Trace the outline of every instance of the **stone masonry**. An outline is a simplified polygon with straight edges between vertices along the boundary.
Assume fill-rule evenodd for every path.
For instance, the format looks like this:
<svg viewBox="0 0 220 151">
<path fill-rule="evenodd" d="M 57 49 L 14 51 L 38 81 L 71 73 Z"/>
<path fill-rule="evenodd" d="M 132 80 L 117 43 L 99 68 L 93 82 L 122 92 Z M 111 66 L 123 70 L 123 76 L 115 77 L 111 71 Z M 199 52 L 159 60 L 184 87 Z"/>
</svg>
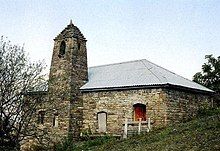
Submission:
<svg viewBox="0 0 220 151">
<path fill-rule="evenodd" d="M 42 140 L 43 144 L 47 144 L 51 145 L 56 142 L 60 141 L 63 137 L 71 137 L 76 140 L 79 138 L 80 132 L 80 128 L 82 124 L 82 96 L 79 90 L 79 88 L 87 82 L 88 78 L 86 40 L 80 30 L 71 22 L 54 40 L 54 46 L 50 70 L 49 80 L 48 87 L 48 91 L 42 93 L 36 92 L 32 93 L 26 98 L 32 100 L 30 99 L 34 97 L 38 97 L 44 102 L 38 106 L 36 112 L 35 117 L 33 121 L 37 126 L 38 137 Z M 36 139 L 27 138 L 22 148 L 29 150 L 29 145 L 34 143 Z M 42 118 L 43 123 L 39 123 L 39 118 Z M 41 117 L 40 113 L 44 113 L 43 117 Z"/>
<path fill-rule="evenodd" d="M 58 112 L 60 121 L 59 122 L 60 133 L 72 135 L 72 137 L 77 138 L 80 132 L 79 129 L 81 127 L 82 119 L 82 112 L 80 108 L 82 106 L 82 102 L 81 95 L 78 89 L 86 82 L 88 78 L 87 67 L 87 57 L 86 44 L 86 40 L 78 28 L 71 23 L 54 39 L 54 48 L 51 65 L 49 81 L 49 102 L 52 102 L 54 109 Z M 62 51 L 61 49 L 61 45 L 64 44 Z"/>
<path fill-rule="evenodd" d="M 171 124 L 185 120 L 190 119 L 195 116 L 199 108 L 206 107 L 210 106 L 212 98 L 208 95 L 195 93 L 188 91 L 185 92 L 173 89 L 157 88 L 152 89 L 125 90 L 117 91 L 109 91 L 93 92 L 89 92 L 83 93 L 83 120 L 83 130 L 86 131 L 90 129 L 92 133 L 98 133 L 98 129 L 97 112 L 103 111 L 107 113 L 107 133 L 114 134 L 121 134 L 122 126 L 125 118 L 132 120 L 134 119 L 134 114 L 133 105 L 138 103 L 146 105 L 146 116 L 151 118 L 155 127 L 160 125 L 164 126 L 167 124 Z"/>
</svg>

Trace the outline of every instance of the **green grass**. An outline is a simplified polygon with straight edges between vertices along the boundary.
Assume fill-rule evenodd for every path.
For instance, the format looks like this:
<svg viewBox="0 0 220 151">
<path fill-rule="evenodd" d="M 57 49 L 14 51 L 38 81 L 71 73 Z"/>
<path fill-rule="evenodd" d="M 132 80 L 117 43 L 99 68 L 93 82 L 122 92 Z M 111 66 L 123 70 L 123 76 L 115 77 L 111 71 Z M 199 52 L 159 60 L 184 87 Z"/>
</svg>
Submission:
<svg viewBox="0 0 220 151">
<path fill-rule="evenodd" d="M 135 136 L 131 138 L 124 140 L 117 140 L 111 137 L 105 137 L 87 141 L 77 145 L 75 147 L 73 150 L 80 151 L 84 150 L 84 151 L 88 150 L 93 151 L 143 151 L 147 150 L 160 151 L 179 151 L 184 150 L 189 151 L 187 150 L 196 151 L 211 151 L 220 150 L 220 109 L 212 111 L 208 110 L 209 111 L 202 111 L 198 118 L 188 122 L 172 126 L 167 128 L 154 130 L 144 135 Z"/>
</svg>

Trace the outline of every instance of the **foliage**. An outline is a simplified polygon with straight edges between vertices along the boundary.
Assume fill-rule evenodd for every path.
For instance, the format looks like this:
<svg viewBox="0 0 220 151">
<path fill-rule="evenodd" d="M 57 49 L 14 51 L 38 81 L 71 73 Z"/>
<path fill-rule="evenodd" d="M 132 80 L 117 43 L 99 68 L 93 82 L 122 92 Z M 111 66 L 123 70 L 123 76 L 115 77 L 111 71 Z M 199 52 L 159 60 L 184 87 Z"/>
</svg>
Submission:
<svg viewBox="0 0 220 151">
<path fill-rule="evenodd" d="M 198 117 L 210 116 L 220 113 L 220 108 L 211 108 L 209 109 L 199 109 L 198 112 Z"/>
<path fill-rule="evenodd" d="M 111 144 L 112 141 L 113 143 L 116 139 L 115 138 L 111 136 L 106 135 L 104 136 L 97 137 L 97 138 L 93 140 L 91 139 L 85 142 L 81 147 L 81 149 L 91 149 L 89 148 L 97 146 L 107 143 Z"/>
<path fill-rule="evenodd" d="M 40 89 L 45 86 L 44 76 L 41 73 L 44 68 L 44 66 L 42 62 L 31 63 L 28 58 L 27 58 L 23 48 L 16 45 L 12 45 L 9 41 L 5 41 L 2 35 L 0 42 L 0 142 L 2 147 L 7 146 L 13 147 L 19 149 L 19 144 L 26 136 L 30 136 L 35 135 L 26 130 L 32 125 L 31 120 L 37 105 L 40 101 L 36 98 L 29 102 L 25 98 L 25 94 L 29 91 L 36 90 L 36 88 Z"/>
<path fill-rule="evenodd" d="M 87 141 L 77 142 L 72 142 L 74 141 L 70 138 L 66 138 L 61 142 L 55 145 L 54 148 L 55 151 L 75 151 L 90 150 L 90 149 L 100 145 L 108 143 L 109 144 L 111 144 L 111 142 L 115 142 L 116 140 L 115 138 L 111 136 L 106 135 L 104 136 L 97 136 L 97 137 L 92 139 L 91 136 Z"/>
<path fill-rule="evenodd" d="M 206 54 L 205 59 L 207 59 L 207 62 L 202 65 L 202 70 L 201 72 L 197 72 L 193 77 L 193 81 L 194 81 L 207 87 L 219 93 L 220 93 L 220 56 L 219 56 L 216 58 L 213 57 L 213 55 L 207 55 Z"/>
<path fill-rule="evenodd" d="M 57 144 L 55 144 L 54 149 L 56 151 L 71 151 L 75 150 L 76 147 L 74 143 L 73 142 L 72 138 L 70 136 L 69 138 L 67 137 L 63 139 L 63 141 Z"/>
<path fill-rule="evenodd" d="M 32 144 L 30 148 L 27 150 L 32 151 L 46 151 L 51 150 L 53 149 L 49 147 L 51 146 L 45 146 L 41 144 Z"/>
</svg>

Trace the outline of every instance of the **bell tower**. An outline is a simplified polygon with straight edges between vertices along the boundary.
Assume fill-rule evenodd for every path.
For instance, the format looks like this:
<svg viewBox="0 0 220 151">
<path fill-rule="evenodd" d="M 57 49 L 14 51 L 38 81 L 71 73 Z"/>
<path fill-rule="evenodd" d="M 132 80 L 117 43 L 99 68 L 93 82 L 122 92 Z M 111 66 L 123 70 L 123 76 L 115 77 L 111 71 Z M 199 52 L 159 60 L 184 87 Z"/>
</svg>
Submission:
<svg viewBox="0 0 220 151">
<path fill-rule="evenodd" d="M 60 134 L 61 133 L 69 135 L 74 138 L 78 138 L 80 132 L 80 128 L 82 124 L 82 109 L 79 107 L 82 107 L 82 100 L 79 88 L 85 84 L 88 79 L 87 55 L 86 44 L 86 40 L 84 36 L 78 28 L 70 20 L 70 23 L 59 35 L 55 37 L 54 41 L 54 45 L 52 58 L 49 79 L 49 86 L 48 90 L 49 94 L 49 101 L 52 105 L 59 117 L 58 126 Z"/>
</svg>

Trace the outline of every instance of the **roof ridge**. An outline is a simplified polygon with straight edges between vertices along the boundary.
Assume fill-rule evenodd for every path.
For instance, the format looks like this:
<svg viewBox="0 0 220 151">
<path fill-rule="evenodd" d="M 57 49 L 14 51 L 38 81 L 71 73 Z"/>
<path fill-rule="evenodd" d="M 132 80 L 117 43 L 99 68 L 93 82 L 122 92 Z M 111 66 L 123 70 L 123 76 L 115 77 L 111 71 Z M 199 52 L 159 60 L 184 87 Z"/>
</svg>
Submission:
<svg viewBox="0 0 220 151">
<path fill-rule="evenodd" d="M 191 80 L 182 76 L 182 75 L 177 74 L 161 66 L 150 61 L 145 59 L 145 61 L 147 61 L 152 64 L 165 70 L 171 73 L 184 79 L 190 82 L 192 82 L 196 84 L 206 88 L 206 87 Z M 211 89 L 210 88 L 210 90 L 211 90 Z"/>
<path fill-rule="evenodd" d="M 190 80 L 180 75 L 175 73 L 175 72 L 169 70 L 161 66 L 150 61 L 146 60 L 147 61 L 152 64 L 165 70 L 173 74 L 181 77 L 187 80 L 192 82 L 192 80 Z"/>
<path fill-rule="evenodd" d="M 115 65 L 124 64 L 135 62 L 140 62 L 144 60 L 147 60 L 145 59 L 141 59 L 137 60 L 125 61 L 124 62 L 114 63 L 107 64 L 94 66 L 88 67 L 91 68 L 102 67 Z"/>
<path fill-rule="evenodd" d="M 161 79 L 153 72 L 149 69 L 147 67 L 144 61 L 147 61 L 151 63 L 151 62 L 145 59 L 146 60 L 141 60 L 142 64 L 143 63 L 147 70 L 149 70 L 160 82 L 161 83 L 162 83 Z"/>
<path fill-rule="evenodd" d="M 161 66 L 150 61 L 145 59 L 145 61 L 146 61 L 156 66 L 161 68 L 174 74 L 175 74 L 174 72 L 167 69 Z M 177 75 L 178 74 L 176 74 L 176 75 Z"/>
</svg>

